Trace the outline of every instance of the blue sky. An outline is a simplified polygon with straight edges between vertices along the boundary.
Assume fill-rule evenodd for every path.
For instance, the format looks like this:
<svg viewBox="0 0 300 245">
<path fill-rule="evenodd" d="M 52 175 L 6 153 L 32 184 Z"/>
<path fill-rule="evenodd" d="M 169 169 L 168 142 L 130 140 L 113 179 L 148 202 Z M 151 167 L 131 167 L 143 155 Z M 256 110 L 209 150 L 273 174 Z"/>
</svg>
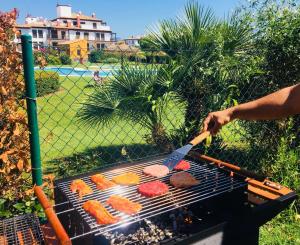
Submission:
<svg viewBox="0 0 300 245">
<path fill-rule="evenodd" d="M 101 19 L 105 20 L 112 28 L 113 32 L 116 32 L 118 37 L 122 37 L 123 38 L 132 35 L 143 34 L 147 27 L 155 24 L 160 20 L 173 17 L 182 13 L 185 3 L 189 0 L 38 0 L 0 0 L 0 11 L 6 11 L 15 7 L 19 9 L 20 13 L 18 23 L 23 23 L 27 12 L 34 16 L 42 16 L 48 18 L 54 18 L 56 15 L 56 10 L 55 8 L 57 3 L 64 4 L 71 4 L 73 12 L 82 11 L 83 14 L 90 15 L 93 11 Z M 233 10 L 235 6 L 239 5 L 240 0 L 199 0 L 200 4 L 213 8 L 217 16 L 223 17 Z"/>
</svg>

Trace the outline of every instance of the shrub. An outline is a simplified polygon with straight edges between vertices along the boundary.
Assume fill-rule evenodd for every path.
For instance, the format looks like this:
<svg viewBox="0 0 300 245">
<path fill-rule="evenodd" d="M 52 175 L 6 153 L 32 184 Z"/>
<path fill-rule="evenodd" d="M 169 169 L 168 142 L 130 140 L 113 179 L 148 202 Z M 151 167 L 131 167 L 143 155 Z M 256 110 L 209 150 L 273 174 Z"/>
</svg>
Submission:
<svg viewBox="0 0 300 245">
<path fill-rule="evenodd" d="M 114 57 L 110 57 L 105 59 L 101 62 L 106 63 L 118 63 L 119 61 L 119 59 Z"/>
<path fill-rule="evenodd" d="M 37 70 L 39 71 L 35 71 L 35 79 L 37 87 L 37 94 L 38 96 L 42 96 L 58 91 L 58 90 L 60 86 L 59 76 L 57 72 L 53 71 Z"/>
<path fill-rule="evenodd" d="M 16 100 L 20 93 L 24 93 L 24 83 L 23 79 L 18 79 L 22 72 L 22 66 L 20 54 L 17 51 L 16 43 L 12 42 L 18 33 L 15 29 L 17 12 L 12 11 L 7 13 L 0 13 L 0 71 L 0 87 L 1 89 L 0 96 L 0 145 L 0 217 L 2 212 L 7 210 L 3 208 L 4 199 L 13 202 L 20 200 L 29 196 L 28 190 L 31 183 L 28 183 L 28 173 L 30 172 L 27 118 L 25 111 L 25 105 L 24 100 Z"/>
<path fill-rule="evenodd" d="M 63 53 L 64 54 L 61 54 L 60 58 L 61 64 L 66 65 L 71 65 L 72 64 L 72 60 L 71 59 L 67 54 Z"/>
<path fill-rule="evenodd" d="M 103 52 L 100 50 L 93 50 L 89 55 L 89 62 L 93 63 L 97 63 L 100 62 L 101 58 L 102 60 Z"/>
<path fill-rule="evenodd" d="M 57 65 L 61 65 L 61 61 L 59 57 L 57 56 L 51 55 L 51 54 L 47 56 L 46 59 L 46 60 L 48 64 Z"/>
</svg>

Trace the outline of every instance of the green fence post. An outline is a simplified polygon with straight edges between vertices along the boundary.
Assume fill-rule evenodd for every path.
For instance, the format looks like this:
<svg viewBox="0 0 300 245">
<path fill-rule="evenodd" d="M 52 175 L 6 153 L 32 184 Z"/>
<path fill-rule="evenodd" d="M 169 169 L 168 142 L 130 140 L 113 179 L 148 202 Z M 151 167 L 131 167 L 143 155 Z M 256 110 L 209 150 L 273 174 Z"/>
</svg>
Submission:
<svg viewBox="0 0 300 245">
<path fill-rule="evenodd" d="M 36 86 L 34 78 L 33 54 L 32 49 L 32 37 L 29 35 L 21 35 L 22 49 L 24 72 L 25 83 L 26 97 L 27 109 L 29 130 L 30 134 L 29 135 L 30 144 L 31 162 L 32 168 L 33 184 L 42 185 L 42 172 L 40 154 L 39 134 L 38 125 L 37 113 L 36 92 Z"/>
</svg>

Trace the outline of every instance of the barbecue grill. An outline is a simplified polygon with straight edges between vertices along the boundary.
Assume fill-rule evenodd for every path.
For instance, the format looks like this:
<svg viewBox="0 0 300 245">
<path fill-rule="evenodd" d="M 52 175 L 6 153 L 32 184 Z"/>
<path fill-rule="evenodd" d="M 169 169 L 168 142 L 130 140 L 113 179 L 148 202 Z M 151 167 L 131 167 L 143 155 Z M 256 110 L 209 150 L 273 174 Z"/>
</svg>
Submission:
<svg viewBox="0 0 300 245">
<path fill-rule="evenodd" d="M 132 163 L 112 166 L 69 178 L 55 181 L 55 206 L 50 204 L 40 187 L 36 187 L 35 191 L 58 238 L 64 244 L 79 244 L 83 242 L 90 244 L 101 242 L 109 244 L 108 234 L 123 231 L 133 226 L 139 226 L 145 221 L 153 218 L 157 219 L 180 209 L 187 207 L 196 215 L 203 217 L 203 209 L 206 214 L 214 214 L 204 218 L 199 218 L 201 225 L 194 221 L 193 233 L 180 242 L 184 244 L 195 241 L 202 242 L 214 241 L 214 244 L 233 244 L 233 241 L 239 242 L 244 239 L 243 243 L 255 244 L 258 240 L 258 228 L 277 214 L 296 198 L 296 194 L 287 188 L 262 178 L 250 172 L 241 169 L 234 165 L 223 162 L 219 160 L 193 152 L 184 160 L 189 161 L 191 167 L 188 171 L 200 181 L 199 185 L 190 188 L 180 189 L 173 187 L 169 184 L 169 178 L 175 171 L 160 179 L 169 186 L 169 193 L 161 196 L 149 198 L 140 195 L 137 191 L 137 186 L 117 186 L 104 191 L 98 190 L 95 184 L 90 180 L 90 176 L 99 172 L 109 179 L 115 176 L 127 172 L 134 172 L 140 176 L 140 183 L 156 180 L 156 177 L 142 175 L 143 168 L 153 164 L 161 164 L 166 156 L 164 156 Z M 110 213 L 121 218 L 118 223 L 109 225 L 99 225 L 94 218 L 84 211 L 82 207 L 83 203 L 88 200 L 98 200 L 103 204 L 113 194 L 120 195 L 140 204 L 144 207 L 138 214 L 130 216 L 117 211 L 106 205 L 105 206 Z M 70 185 L 72 180 L 80 178 L 93 189 L 93 193 L 79 198 L 78 194 L 70 192 Z M 178 243 L 178 239 L 174 238 L 164 243 Z M 245 235 L 249 236 L 245 242 Z"/>
<path fill-rule="evenodd" d="M 34 244 L 36 245 L 43 244 L 44 239 L 40 228 L 40 224 L 38 218 L 33 214 L 27 214 L 11 218 L 5 219 L 0 221 L 0 244 L 8 245 L 21 244 L 26 245 L 30 245 Z"/>
</svg>

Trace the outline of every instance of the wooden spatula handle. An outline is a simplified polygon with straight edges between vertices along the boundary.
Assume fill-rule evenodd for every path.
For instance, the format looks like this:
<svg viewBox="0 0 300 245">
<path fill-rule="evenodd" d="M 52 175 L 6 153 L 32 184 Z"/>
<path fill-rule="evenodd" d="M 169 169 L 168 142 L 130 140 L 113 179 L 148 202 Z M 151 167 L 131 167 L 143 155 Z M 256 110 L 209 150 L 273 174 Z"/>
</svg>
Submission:
<svg viewBox="0 0 300 245">
<path fill-rule="evenodd" d="M 189 142 L 191 144 L 194 146 L 200 143 L 210 135 L 210 132 L 208 131 L 206 131 L 202 133 Z"/>
</svg>

